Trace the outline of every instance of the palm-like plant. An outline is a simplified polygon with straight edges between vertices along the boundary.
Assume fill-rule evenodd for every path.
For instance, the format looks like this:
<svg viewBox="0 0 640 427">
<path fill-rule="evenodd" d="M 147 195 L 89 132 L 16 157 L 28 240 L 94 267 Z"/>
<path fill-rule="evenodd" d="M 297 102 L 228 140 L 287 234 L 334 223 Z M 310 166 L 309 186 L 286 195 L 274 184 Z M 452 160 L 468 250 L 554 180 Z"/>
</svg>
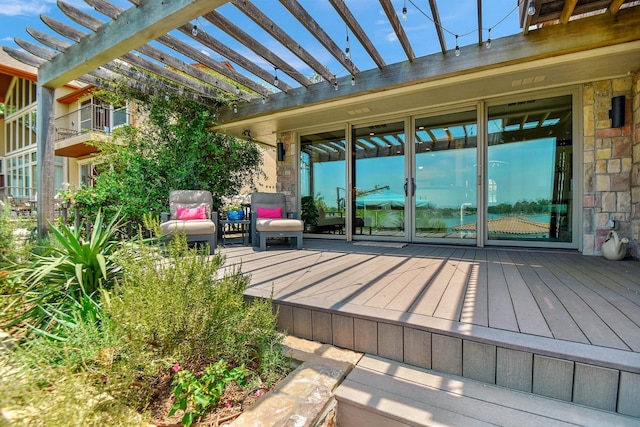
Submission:
<svg viewBox="0 0 640 427">
<path fill-rule="evenodd" d="M 116 214 L 109 224 L 103 224 L 103 216 L 99 210 L 89 240 L 83 238 L 80 230 L 74 230 L 64 224 L 58 227 L 51 225 L 52 233 L 60 247 L 51 247 L 42 255 L 35 255 L 32 263 L 16 272 L 21 282 L 21 288 L 17 293 L 13 301 L 4 309 L 8 313 L 12 307 L 21 304 L 23 308 L 20 314 L 5 323 L 10 327 L 21 325 L 26 327 L 25 335 L 46 335 L 55 339 L 65 339 L 61 326 L 73 324 L 75 316 L 79 315 L 87 320 L 99 318 L 99 301 L 101 289 L 111 289 L 121 271 L 113 256 L 119 245 L 116 234 L 123 223 Z"/>
</svg>

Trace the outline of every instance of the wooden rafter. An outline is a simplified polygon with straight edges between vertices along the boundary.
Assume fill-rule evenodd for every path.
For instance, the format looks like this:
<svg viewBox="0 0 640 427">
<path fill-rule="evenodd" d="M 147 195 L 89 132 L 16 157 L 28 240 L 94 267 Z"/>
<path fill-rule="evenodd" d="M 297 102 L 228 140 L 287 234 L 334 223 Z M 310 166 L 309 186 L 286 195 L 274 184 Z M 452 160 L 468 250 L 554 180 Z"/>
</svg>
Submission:
<svg viewBox="0 0 640 427">
<path fill-rule="evenodd" d="M 214 10 L 202 16 L 207 20 L 228 34 L 235 38 L 245 46 L 285 73 L 305 87 L 308 87 L 312 82 L 293 67 L 289 63 L 285 61 L 243 30 L 219 13 Z"/>
<path fill-rule="evenodd" d="M 212 59 L 177 39 L 168 35 L 159 36 L 157 41 L 174 50 L 208 67 L 223 76 L 237 83 L 241 86 L 245 87 L 264 96 L 270 93 L 267 89 L 237 72 Z M 220 85 L 218 78 L 179 59 L 148 44 L 145 44 L 136 50 L 180 71 L 211 85 L 215 86 L 222 90 L 238 95 L 233 84 Z M 104 23 L 71 6 L 59 1 L 60 9 L 74 21 L 96 32 Z M 111 8 L 104 7 L 108 2 L 101 0 L 87 0 L 98 10 L 102 12 L 111 13 L 110 18 L 115 19 L 124 11 L 110 4 Z M 247 94 L 241 97 L 247 99 L 255 98 L 254 94 Z"/>
<path fill-rule="evenodd" d="M 193 27 L 189 24 L 184 24 L 177 28 L 181 32 L 188 37 L 226 58 L 237 65 L 270 84 L 274 81 L 274 76 L 257 65 L 253 62 L 204 32 L 200 31 L 195 36 L 192 32 Z M 191 58 L 203 65 L 215 70 L 219 62 L 212 59 L 200 51 L 168 35 L 159 38 L 158 41 L 186 56 Z M 268 96 L 273 93 L 271 90 L 252 81 L 241 74 L 222 65 L 226 72 L 219 71 L 225 76 L 227 72 L 231 72 L 236 76 L 243 76 L 241 77 L 229 77 L 259 93 Z M 88 3 L 92 5 L 99 11 L 106 15 L 115 19 L 122 10 L 112 5 L 106 0 L 84 0 Z M 283 82 L 278 88 L 284 92 L 291 90 L 291 86 Z M 140 0 L 128 0 L 133 4 L 138 5 Z M 106 7 L 111 6 L 111 11 Z M 174 40 L 178 42 L 174 44 Z"/>
<path fill-rule="evenodd" d="M 564 6 L 560 16 L 560 21 L 562 24 L 566 24 L 570 21 L 569 20 L 573 14 L 576 6 L 578 2 L 578 0 L 567 0 L 564 2 Z"/>
<path fill-rule="evenodd" d="M 38 83 L 44 87 L 52 88 L 64 85 L 69 81 L 129 51 L 174 29 L 177 23 L 183 23 L 195 18 L 223 4 L 225 0 L 173 0 L 169 2 L 163 2 L 161 8 L 156 0 L 141 0 L 140 5 L 126 10 L 122 19 L 107 22 L 98 32 L 88 34 L 86 38 L 70 47 L 67 51 L 44 64 L 39 70 Z"/>
<path fill-rule="evenodd" d="M 359 69 L 355 65 L 349 58 L 346 58 L 341 49 L 327 34 L 322 28 L 304 8 L 295 0 L 280 0 L 280 3 L 306 28 L 336 59 L 351 75 L 355 75 L 359 73 Z"/>
<path fill-rule="evenodd" d="M 210 86 L 156 64 L 139 56 L 128 53 L 121 56 L 121 59 L 126 62 L 148 71 L 164 78 L 171 82 L 173 82 L 197 92 L 204 96 L 212 98 L 217 98 L 221 95 Z M 49 17 L 43 15 L 41 18 L 50 28 L 59 34 L 68 39 L 78 42 L 87 34 Z M 223 90 L 230 93 L 234 91 L 235 87 L 225 82 L 217 82 Z M 64 50 L 66 52 L 73 44 Z"/>
<path fill-rule="evenodd" d="M 477 8 L 478 28 L 478 45 L 481 46 L 483 42 L 482 25 L 482 0 L 477 0 Z"/>
<path fill-rule="evenodd" d="M 355 18 L 347 6 L 344 0 L 329 0 L 337 12 L 345 22 L 377 65 L 379 69 L 383 69 L 386 65 L 384 60 Z"/>
<path fill-rule="evenodd" d="M 197 102 L 207 105 L 214 105 L 218 103 L 216 99 L 198 94 L 190 91 L 186 91 L 182 88 L 177 86 L 170 81 L 159 80 L 147 74 L 141 73 L 123 61 L 118 61 L 114 60 L 109 62 L 87 74 L 78 78 L 77 80 L 100 87 L 107 88 L 112 88 L 110 81 L 114 81 L 119 80 L 124 85 L 148 94 L 163 92 L 186 97 Z M 27 28 L 27 32 L 39 42 L 59 52 L 62 52 L 72 44 L 31 28 Z M 123 80 L 122 76 L 128 78 Z"/>
<path fill-rule="evenodd" d="M 446 42 L 440 16 L 437 7 L 436 0 L 429 0 L 430 5 L 435 27 L 437 33 L 441 48 L 442 54 L 446 53 L 447 49 Z"/>
<path fill-rule="evenodd" d="M 328 81 L 332 80 L 333 76 L 326 67 L 322 64 L 310 53 L 305 49 L 272 20 L 261 11 L 249 0 L 233 0 L 233 5 L 243 12 L 247 16 L 278 41 L 304 62 L 319 75 Z"/>
<path fill-rule="evenodd" d="M 611 0 L 611 3 L 610 3 L 608 8 L 609 12 L 613 15 L 617 14 L 621 6 L 624 2 L 626 0 Z"/>
<path fill-rule="evenodd" d="M 392 26 L 396 35 L 404 50 L 408 60 L 412 62 L 416 58 L 407 36 L 390 1 L 391 0 L 379 0 L 382 7 L 386 14 L 388 19 Z"/>
</svg>

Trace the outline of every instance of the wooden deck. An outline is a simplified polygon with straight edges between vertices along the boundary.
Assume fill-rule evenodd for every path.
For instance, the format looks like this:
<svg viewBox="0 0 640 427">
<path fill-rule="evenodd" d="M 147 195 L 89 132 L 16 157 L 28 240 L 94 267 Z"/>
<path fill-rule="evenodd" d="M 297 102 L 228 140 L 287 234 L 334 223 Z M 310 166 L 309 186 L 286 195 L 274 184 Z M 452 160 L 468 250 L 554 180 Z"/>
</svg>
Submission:
<svg viewBox="0 0 640 427">
<path fill-rule="evenodd" d="M 367 242 L 355 243 L 333 240 L 305 239 L 303 250 L 292 250 L 285 246 L 271 246 L 263 253 L 251 247 L 231 245 L 221 249 L 228 268 L 241 265 L 242 271 L 252 276 L 247 296 L 273 297 L 280 310 L 280 325 L 294 335 L 364 352 L 426 368 L 635 416 L 640 416 L 640 262 L 633 260 L 612 262 L 600 257 L 587 257 L 575 252 L 461 247 Z"/>
</svg>

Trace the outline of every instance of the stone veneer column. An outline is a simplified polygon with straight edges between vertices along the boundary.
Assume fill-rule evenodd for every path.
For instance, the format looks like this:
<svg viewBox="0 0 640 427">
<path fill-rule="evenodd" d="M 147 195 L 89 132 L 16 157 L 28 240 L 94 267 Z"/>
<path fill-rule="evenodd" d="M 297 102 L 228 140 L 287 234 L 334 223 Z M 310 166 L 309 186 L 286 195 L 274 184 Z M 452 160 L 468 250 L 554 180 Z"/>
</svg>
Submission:
<svg viewBox="0 0 640 427">
<path fill-rule="evenodd" d="M 276 162 L 277 166 L 277 176 L 276 191 L 286 194 L 287 199 L 287 206 L 290 212 L 298 212 L 299 215 L 297 203 L 298 196 L 297 161 L 295 145 L 292 141 L 292 132 L 284 132 L 279 134 L 278 141 L 283 142 L 285 150 L 285 158 L 283 162 Z"/>
<path fill-rule="evenodd" d="M 632 98 L 631 105 L 631 112 L 633 131 L 632 135 L 633 139 L 632 155 L 631 190 L 631 241 L 629 245 L 629 254 L 638 259 L 640 258 L 640 70 L 638 70 L 633 77 L 633 81 L 631 94 Z"/>
<path fill-rule="evenodd" d="M 633 142 L 634 141 L 631 108 L 633 96 L 634 76 L 599 81 L 585 85 L 583 94 L 584 140 L 583 248 L 583 253 L 589 255 L 599 254 L 601 246 L 609 231 L 608 223 L 611 219 L 618 221 L 618 234 L 622 237 L 632 237 L 631 185 Z M 626 100 L 625 126 L 621 128 L 612 128 L 609 113 L 612 97 L 624 95 Z M 635 161 L 640 163 L 640 150 Z"/>
</svg>

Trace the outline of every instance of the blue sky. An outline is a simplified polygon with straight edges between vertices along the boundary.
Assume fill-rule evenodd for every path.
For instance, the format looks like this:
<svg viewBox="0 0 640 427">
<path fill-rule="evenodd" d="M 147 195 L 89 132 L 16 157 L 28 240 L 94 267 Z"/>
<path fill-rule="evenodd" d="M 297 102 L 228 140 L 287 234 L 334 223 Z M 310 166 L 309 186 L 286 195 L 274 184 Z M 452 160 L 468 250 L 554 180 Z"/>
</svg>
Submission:
<svg viewBox="0 0 640 427">
<path fill-rule="evenodd" d="M 71 25 L 76 26 L 59 11 L 54 0 L 4 0 L 0 9 L 0 45 L 17 48 L 12 39 L 16 36 L 30 41 L 34 41 L 24 28 L 29 27 L 55 35 L 38 17 L 41 13 Z M 345 0 L 352 13 L 359 21 L 387 64 L 404 61 L 406 57 L 378 1 L 374 0 Z M 416 55 L 421 56 L 437 52 L 440 48 L 430 11 L 428 0 L 392 0 L 392 4 L 399 14 L 405 4 L 407 8 L 407 20 L 401 21 Z M 459 46 L 477 45 L 477 0 L 438 0 L 438 6 L 449 50 L 455 48 L 455 34 L 459 35 Z M 352 59 L 362 71 L 376 66 L 344 24 L 328 1 L 316 0 L 299 0 L 301 4 L 336 42 L 342 49 L 346 48 L 348 34 Z M 260 5 L 261 10 L 284 28 L 335 75 L 344 76 L 347 72 L 286 10 L 277 0 L 256 0 L 255 4 Z M 491 28 L 491 39 L 520 32 L 516 0 L 483 0 L 483 40 L 487 38 L 487 29 Z M 300 70 L 305 76 L 313 73 L 298 58 L 265 33 L 254 23 L 231 5 L 225 5 L 220 10 L 224 15 L 246 31 L 258 38 L 260 42 Z M 208 33 L 252 60 L 267 70 L 272 71 L 272 66 L 263 59 L 235 41 L 204 19 L 191 21 L 200 30 Z M 102 20 L 108 19 L 96 12 L 82 0 L 65 0 L 69 3 Z M 198 45 L 201 50 L 216 60 L 224 60 L 218 54 Z M 110 0 L 122 8 L 129 8 L 132 4 L 124 0 Z M 175 36 L 193 44 L 192 40 L 176 31 Z M 286 76 L 279 76 L 292 85 L 299 86 L 296 82 L 288 80 Z"/>
</svg>

